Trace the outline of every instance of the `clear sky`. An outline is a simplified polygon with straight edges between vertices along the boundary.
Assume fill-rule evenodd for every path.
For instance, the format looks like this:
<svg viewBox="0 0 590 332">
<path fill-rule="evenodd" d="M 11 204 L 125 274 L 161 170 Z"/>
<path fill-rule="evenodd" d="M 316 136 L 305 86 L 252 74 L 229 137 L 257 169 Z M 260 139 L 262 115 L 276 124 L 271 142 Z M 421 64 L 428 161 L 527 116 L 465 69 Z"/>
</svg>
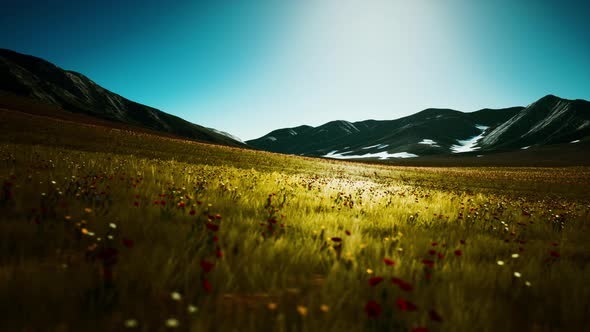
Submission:
<svg viewBox="0 0 590 332">
<path fill-rule="evenodd" d="M 431 107 L 446 107 L 471 112 L 481 108 L 526 105 L 549 93 L 571 99 L 590 99 L 590 2 L 565 0 L 287 0 L 171 1 L 136 0 L 36 1 L 21 0 L 4 2 L 0 11 L 0 47 L 38 56 L 67 69 L 83 73 L 104 87 L 132 100 L 155 107 L 202 125 L 226 131 L 244 139 L 259 137 L 274 129 L 304 124 L 317 125 L 333 120 L 395 119 Z"/>
</svg>

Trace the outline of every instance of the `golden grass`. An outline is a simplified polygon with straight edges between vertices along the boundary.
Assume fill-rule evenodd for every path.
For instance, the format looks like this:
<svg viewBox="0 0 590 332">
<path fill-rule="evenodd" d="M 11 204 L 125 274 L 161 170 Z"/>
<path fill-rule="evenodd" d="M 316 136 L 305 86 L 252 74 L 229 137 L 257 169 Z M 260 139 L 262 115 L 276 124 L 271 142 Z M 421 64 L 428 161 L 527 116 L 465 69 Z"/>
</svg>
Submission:
<svg viewBox="0 0 590 332">
<path fill-rule="evenodd" d="M 297 331 L 411 331 L 422 326 L 430 331 L 533 331 L 582 330 L 589 325 L 590 292 L 589 195 L 590 170 L 583 168 L 446 168 L 392 167 L 310 159 L 213 146 L 95 126 L 89 126 L 10 112 L 0 112 L 0 128 L 4 133 L 0 147 L 0 255 L 0 330 L 15 331 L 164 331 L 173 329 L 185 331 Z"/>
</svg>

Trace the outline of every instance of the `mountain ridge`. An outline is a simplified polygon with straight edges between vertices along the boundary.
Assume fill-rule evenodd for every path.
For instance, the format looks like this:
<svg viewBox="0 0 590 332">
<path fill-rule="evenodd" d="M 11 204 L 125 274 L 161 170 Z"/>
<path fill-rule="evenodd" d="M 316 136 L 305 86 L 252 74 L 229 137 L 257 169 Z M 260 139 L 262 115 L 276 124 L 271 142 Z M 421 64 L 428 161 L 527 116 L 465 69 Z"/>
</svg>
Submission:
<svg viewBox="0 0 590 332">
<path fill-rule="evenodd" d="M 447 108 L 428 108 L 411 115 L 391 120 L 367 120 L 351 122 L 344 120 L 334 120 L 315 127 L 307 125 L 277 129 L 259 138 L 244 142 L 229 133 L 191 123 L 181 118 L 133 101 L 102 87 L 83 74 L 69 70 L 65 70 L 41 58 L 0 48 L 0 106 L 9 108 L 22 102 L 13 100 L 11 96 L 33 100 L 56 107 L 54 111 L 61 110 L 131 127 L 209 143 L 251 148 L 280 153 L 343 159 L 383 159 L 421 157 L 463 153 L 482 154 L 520 150 L 553 144 L 575 143 L 590 136 L 590 102 L 582 99 L 564 99 L 551 94 L 545 96 L 525 107 L 519 106 L 495 109 L 485 108 L 472 112 L 463 112 Z M 52 115 L 46 108 L 45 115 Z"/>
<path fill-rule="evenodd" d="M 495 109 L 485 108 L 472 112 L 466 112 L 445 108 L 429 108 L 408 116 L 392 120 L 369 120 L 350 122 L 343 120 L 331 121 L 316 127 L 304 126 L 277 129 L 259 138 L 246 141 L 250 146 L 273 152 L 342 159 L 384 159 L 439 155 L 477 151 L 483 153 L 507 151 L 549 144 L 567 143 L 590 135 L 590 102 L 581 99 L 569 100 L 551 95 L 547 95 L 525 107 L 519 106 Z"/>
<path fill-rule="evenodd" d="M 101 119 L 181 137 L 210 143 L 241 147 L 247 146 L 243 143 L 219 132 L 187 121 L 181 118 L 154 108 L 130 100 L 120 95 L 102 87 L 83 74 L 73 71 L 63 69 L 50 62 L 38 57 L 0 48 L 0 91 L 40 101 L 71 112 L 87 115 Z"/>
</svg>

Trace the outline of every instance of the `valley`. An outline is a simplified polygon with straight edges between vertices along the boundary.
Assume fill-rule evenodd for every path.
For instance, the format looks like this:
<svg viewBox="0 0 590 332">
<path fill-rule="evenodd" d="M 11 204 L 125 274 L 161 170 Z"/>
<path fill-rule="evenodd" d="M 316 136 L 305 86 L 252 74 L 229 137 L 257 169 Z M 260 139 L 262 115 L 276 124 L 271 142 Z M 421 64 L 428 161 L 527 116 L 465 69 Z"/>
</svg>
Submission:
<svg viewBox="0 0 590 332">
<path fill-rule="evenodd" d="M 590 331 L 590 35 L 590 1 L 435 1 L 431 0 L 209 1 L 4 1 L 0 13 L 0 326 L 0 332 L 475 332 L 551 332 Z"/>
<path fill-rule="evenodd" d="M 0 111 L 0 285 L 1 330 L 98 331 L 234 330 L 417 331 L 496 331 L 576 329 L 589 324 L 585 309 L 590 305 L 589 195 L 590 171 L 587 167 L 435 167 L 382 165 L 291 156 L 247 149 L 207 144 L 154 134 L 4 109 Z"/>
</svg>

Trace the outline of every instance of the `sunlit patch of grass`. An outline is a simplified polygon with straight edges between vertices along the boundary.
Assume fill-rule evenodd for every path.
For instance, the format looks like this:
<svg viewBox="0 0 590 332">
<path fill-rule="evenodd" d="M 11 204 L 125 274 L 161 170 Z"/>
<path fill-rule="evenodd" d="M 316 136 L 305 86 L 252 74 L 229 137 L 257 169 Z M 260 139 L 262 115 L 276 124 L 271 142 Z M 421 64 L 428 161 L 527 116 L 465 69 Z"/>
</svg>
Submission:
<svg viewBox="0 0 590 332">
<path fill-rule="evenodd" d="M 93 127 L 82 129 L 65 123 L 29 123 L 45 129 L 27 136 L 10 129 L 13 142 L 0 144 L 0 310 L 9 318 L 0 322 L 0 329 L 15 330 L 237 330 L 378 330 L 423 331 L 574 330 L 587 325 L 586 309 L 590 304 L 590 269 L 588 169 L 412 168 L 377 166 L 283 156 L 260 152 L 211 146 Z"/>
</svg>

